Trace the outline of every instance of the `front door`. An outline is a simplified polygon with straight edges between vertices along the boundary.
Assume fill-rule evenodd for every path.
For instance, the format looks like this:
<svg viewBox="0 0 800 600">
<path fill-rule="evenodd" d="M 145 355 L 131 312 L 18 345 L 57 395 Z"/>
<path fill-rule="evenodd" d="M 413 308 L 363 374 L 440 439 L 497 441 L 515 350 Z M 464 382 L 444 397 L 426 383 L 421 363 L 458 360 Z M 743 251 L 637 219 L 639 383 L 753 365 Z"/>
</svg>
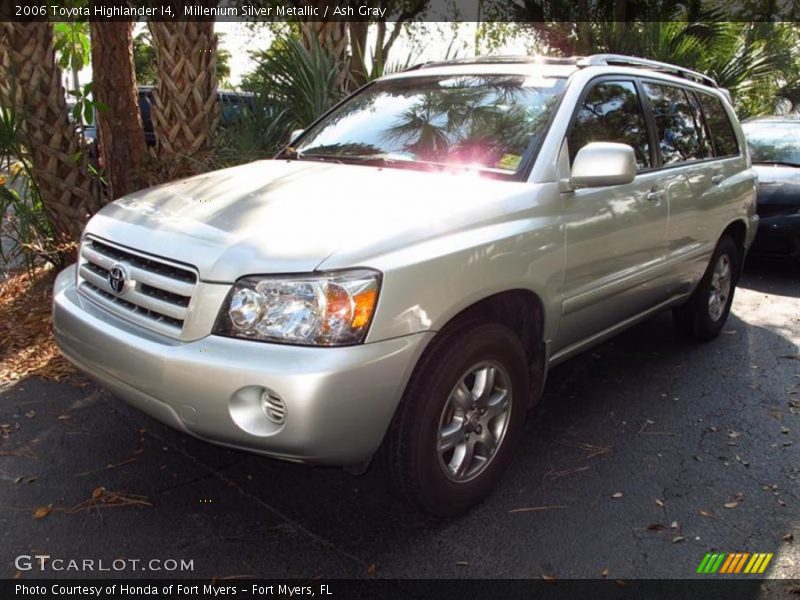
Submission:
<svg viewBox="0 0 800 600">
<path fill-rule="evenodd" d="M 654 156 L 637 86 L 632 79 L 615 78 L 598 80 L 589 84 L 568 132 L 564 147 L 571 165 L 579 149 L 590 142 L 617 142 L 633 146 L 636 155 L 638 174 L 632 183 L 620 186 L 581 189 L 565 193 L 563 198 L 566 247 L 562 312 L 557 349 L 562 349 L 611 327 L 661 302 L 665 292 L 656 282 L 665 258 L 665 245 L 668 222 L 668 200 L 661 181 L 663 175 L 653 169 Z"/>
</svg>

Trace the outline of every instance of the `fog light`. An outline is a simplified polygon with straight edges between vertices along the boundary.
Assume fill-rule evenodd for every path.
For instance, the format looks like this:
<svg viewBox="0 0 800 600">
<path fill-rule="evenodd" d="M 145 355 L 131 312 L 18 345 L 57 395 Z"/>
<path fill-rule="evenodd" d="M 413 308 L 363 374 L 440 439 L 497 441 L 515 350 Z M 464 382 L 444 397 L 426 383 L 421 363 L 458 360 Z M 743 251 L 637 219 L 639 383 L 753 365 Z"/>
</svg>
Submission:
<svg viewBox="0 0 800 600">
<path fill-rule="evenodd" d="M 281 425 L 286 421 L 286 406 L 284 401 L 280 398 L 272 394 L 268 390 L 264 390 L 261 395 L 261 400 L 262 410 L 269 420 L 276 424 Z"/>
</svg>

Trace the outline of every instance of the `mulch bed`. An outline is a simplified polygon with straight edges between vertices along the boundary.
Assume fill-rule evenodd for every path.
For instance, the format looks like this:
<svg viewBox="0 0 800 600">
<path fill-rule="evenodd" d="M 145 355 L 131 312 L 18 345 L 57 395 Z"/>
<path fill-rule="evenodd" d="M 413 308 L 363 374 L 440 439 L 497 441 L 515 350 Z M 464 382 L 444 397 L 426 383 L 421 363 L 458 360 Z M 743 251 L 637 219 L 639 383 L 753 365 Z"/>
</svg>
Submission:
<svg viewBox="0 0 800 600">
<path fill-rule="evenodd" d="M 76 373 L 75 369 L 60 355 L 53 337 L 51 314 L 52 288 L 56 273 L 53 268 L 39 267 L 32 271 L 12 274 L 0 282 L 0 385 L 10 384 L 31 376 L 36 376 L 55 381 L 64 381 Z"/>
</svg>

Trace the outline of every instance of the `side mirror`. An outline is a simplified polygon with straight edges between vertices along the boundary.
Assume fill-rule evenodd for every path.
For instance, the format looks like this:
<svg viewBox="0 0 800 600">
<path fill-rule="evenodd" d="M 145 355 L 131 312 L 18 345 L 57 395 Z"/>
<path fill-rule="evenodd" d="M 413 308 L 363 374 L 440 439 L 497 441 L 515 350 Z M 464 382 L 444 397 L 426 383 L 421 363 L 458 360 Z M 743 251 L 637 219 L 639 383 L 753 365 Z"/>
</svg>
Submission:
<svg viewBox="0 0 800 600">
<path fill-rule="evenodd" d="M 289 145 L 293 144 L 304 132 L 306 130 L 302 129 L 296 129 L 291 132 L 289 139 Z"/>
<path fill-rule="evenodd" d="M 569 182 L 573 188 L 587 187 L 591 188 L 620 185 L 632 182 L 636 174 L 636 165 L 634 149 L 629 145 L 617 143 L 597 142 L 592 142 L 580 149 L 573 163 Z"/>
</svg>

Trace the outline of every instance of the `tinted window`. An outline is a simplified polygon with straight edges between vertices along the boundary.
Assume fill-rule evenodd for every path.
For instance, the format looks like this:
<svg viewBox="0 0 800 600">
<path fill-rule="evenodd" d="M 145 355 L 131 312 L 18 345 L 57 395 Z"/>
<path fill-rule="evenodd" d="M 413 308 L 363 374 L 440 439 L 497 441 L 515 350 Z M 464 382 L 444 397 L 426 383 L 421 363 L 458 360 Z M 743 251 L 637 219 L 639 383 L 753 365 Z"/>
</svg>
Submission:
<svg viewBox="0 0 800 600">
<path fill-rule="evenodd" d="M 567 137 L 571 164 L 581 147 L 592 142 L 612 142 L 628 144 L 634 148 L 638 169 L 650 167 L 650 152 L 644 116 L 640 100 L 633 82 L 612 82 L 606 81 L 594 85 L 586 95 L 578 111 Z"/>
<path fill-rule="evenodd" d="M 715 147 L 715 156 L 731 156 L 739 153 L 739 149 L 734 130 L 726 111 L 720 99 L 705 93 L 698 93 L 697 95 L 702 106 L 705 116 Z"/>
<path fill-rule="evenodd" d="M 656 127 L 656 134 L 663 166 L 703 159 L 705 155 L 703 142 L 701 137 L 702 123 L 692 106 L 688 94 L 681 88 L 662 84 L 644 83 L 644 89 L 650 103 Z"/>
</svg>

